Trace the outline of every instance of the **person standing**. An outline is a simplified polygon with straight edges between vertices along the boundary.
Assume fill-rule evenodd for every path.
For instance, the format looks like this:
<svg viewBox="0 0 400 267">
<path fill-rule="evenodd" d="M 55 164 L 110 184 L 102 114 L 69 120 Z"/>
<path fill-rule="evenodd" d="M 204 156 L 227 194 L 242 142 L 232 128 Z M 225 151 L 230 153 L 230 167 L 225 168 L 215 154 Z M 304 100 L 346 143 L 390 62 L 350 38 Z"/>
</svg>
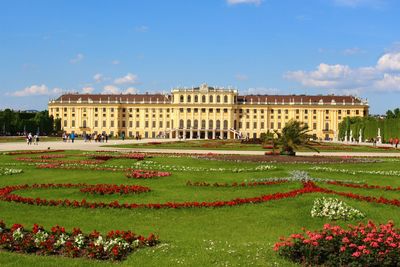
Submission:
<svg viewBox="0 0 400 267">
<path fill-rule="evenodd" d="M 75 135 L 72 131 L 72 133 L 70 135 L 71 142 L 74 143 Z"/>
<path fill-rule="evenodd" d="M 31 145 L 32 143 L 32 135 L 30 132 L 28 135 L 28 145 Z"/>
<path fill-rule="evenodd" d="M 399 139 L 397 136 L 395 139 L 395 147 L 397 150 L 399 143 Z"/>
</svg>

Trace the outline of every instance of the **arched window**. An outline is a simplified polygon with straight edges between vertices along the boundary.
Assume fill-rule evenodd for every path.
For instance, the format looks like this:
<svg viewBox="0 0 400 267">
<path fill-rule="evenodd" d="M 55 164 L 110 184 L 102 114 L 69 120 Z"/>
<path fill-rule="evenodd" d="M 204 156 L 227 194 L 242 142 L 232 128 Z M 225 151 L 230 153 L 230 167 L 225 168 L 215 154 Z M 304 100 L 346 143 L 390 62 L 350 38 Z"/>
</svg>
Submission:
<svg viewBox="0 0 400 267">
<path fill-rule="evenodd" d="M 238 121 L 234 120 L 234 129 L 237 129 L 237 122 Z"/>
<path fill-rule="evenodd" d="M 83 120 L 83 128 L 86 128 L 86 120 Z"/>
<path fill-rule="evenodd" d="M 204 129 L 206 128 L 206 121 L 204 120 L 202 120 L 201 124 L 201 128 Z"/>
<path fill-rule="evenodd" d="M 213 96 L 211 94 L 209 97 L 209 103 L 213 103 Z"/>
<path fill-rule="evenodd" d="M 228 96 L 226 94 L 224 97 L 224 103 L 228 103 Z"/>
<path fill-rule="evenodd" d="M 194 120 L 194 123 L 193 128 L 196 129 L 198 128 L 198 120 Z"/>
<path fill-rule="evenodd" d="M 216 129 L 220 129 L 221 124 L 220 126 L 220 120 L 217 120 L 216 123 Z"/>
<path fill-rule="evenodd" d="M 184 128 L 184 120 L 181 119 L 179 122 L 179 128 L 182 129 Z"/>
<path fill-rule="evenodd" d="M 184 96 L 182 95 L 180 95 L 180 103 L 183 103 L 184 101 Z"/>
<path fill-rule="evenodd" d="M 187 120 L 187 124 L 186 127 L 187 129 L 191 128 L 191 120 Z"/>
<path fill-rule="evenodd" d="M 202 103 L 205 103 L 206 101 L 206 96 L 204 94 L 202 97 Z"/>
<path fill-rule="evenodd" d="M 198 95 L 195 95 L 194 100 L 195 103 L 198 103 Z"/>
<path fill-rule="evenodd" d="M 218 94 L 217 97 L 217 101 L 215 102 L 220 103 L 221 102 L 221 98 Z"/>
<path fill-rule="evenodd" d="M 191 96 L 189 94 L 187 97 L 187 102 L 190 103 L 191 101 Z"/>
<path fill-rule="evenodd" d="M 325 125 L 325 130 L 327 130 L 328 132 L 329 128 L 329 123 L 327 121 Z"/>
<path fill-rule="evenodd" d="M 224 130 L 228 129 L 228 121 L 226 120 L 224 120 L 223 124 Z"/>
<path fill-rule="evenodd" d="M 209 129 L 213 129 L 213 121 L 211 120 L 209 120 L 209 128 L 208 126 Z"/>
</svg>

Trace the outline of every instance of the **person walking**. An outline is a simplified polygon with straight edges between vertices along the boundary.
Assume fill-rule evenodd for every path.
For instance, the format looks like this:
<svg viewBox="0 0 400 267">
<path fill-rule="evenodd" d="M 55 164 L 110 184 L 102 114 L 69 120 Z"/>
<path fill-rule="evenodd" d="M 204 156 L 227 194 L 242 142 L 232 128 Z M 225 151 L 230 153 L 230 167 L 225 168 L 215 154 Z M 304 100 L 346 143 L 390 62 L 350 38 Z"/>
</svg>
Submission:
<svg viewBox="0 0 400 267">
<path fill-rule="evenodd" d="M 28 145 L 31 145 L 32 143 L 32 135 L 30 132 L 28 135 Z"/>
<path fill-rule="evenodd" d="M 74 143 L 75 135 L 72 131 L 72 133 L 70 135 L 71 142 Z"/>
<path fill-rule="evenodd" d="M 396 137 L 394 143 L 395 141 L 395 147 L 397 150 L 399 143 L 399 139 L 400 138 Z"/>
</svg>

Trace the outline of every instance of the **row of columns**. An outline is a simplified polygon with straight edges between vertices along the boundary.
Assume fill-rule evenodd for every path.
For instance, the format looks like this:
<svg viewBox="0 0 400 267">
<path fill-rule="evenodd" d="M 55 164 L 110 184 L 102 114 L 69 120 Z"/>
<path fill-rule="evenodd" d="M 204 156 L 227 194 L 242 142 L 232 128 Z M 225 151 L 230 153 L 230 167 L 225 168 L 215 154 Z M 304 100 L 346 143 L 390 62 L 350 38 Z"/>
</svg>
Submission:
<svg viewBox="0 0 400 267">
<path fill-rule="evenodd" d="M 180 137 L 180 131 L 184 132 L 183 133 L 183 139 L 186 139 L 186 133 L 189 132 L 189 139 L 193 139 L 195 131 L 194 130 L 190 130 L 182 129 L 183 130 L 176 129 L 175 132 L 176 132 L 175 139 L 179 139 Z M 204 133 L 204 139 L 208 139 L 209 133 L 210 131 L 212 134 L 212 139 L 215 139 L 218 131 L 216 130 L 205 130 Z M 230 136 L 230 131 L 228 130 L 221 130 L 219 131 L 220 135 L 218 136 L 224 136 L 224 132 L 228 133 L 227 134 L 227 139 L 231 139 Z M 201 133 L 203 131 L 197 130 L 197 138 L 200 139 Z"/>
</svg>

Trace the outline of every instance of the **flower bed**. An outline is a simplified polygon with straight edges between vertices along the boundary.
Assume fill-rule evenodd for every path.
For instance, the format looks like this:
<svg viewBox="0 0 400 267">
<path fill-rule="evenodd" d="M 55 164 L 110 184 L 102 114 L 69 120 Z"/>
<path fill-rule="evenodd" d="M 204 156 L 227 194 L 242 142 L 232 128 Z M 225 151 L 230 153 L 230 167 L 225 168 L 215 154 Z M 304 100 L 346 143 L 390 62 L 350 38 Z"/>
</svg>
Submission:
<svg viewBox="0 0 400 267">
<path fill-rule="evenodd" d="M 282 180 L 278 181 L 272 181 L 252 182 L 243 182 L 239 183 L 235 182 L 228 184 L 230 183 L 220 183 L 196 182 L 187 181 L 186 184 L 188 186 L 210 187 L 251 187 L 265 185 L 273 185 L 285 183 L 288 182 L 285 180 Z"/>
<path fill-rule="evenodd" d="M 81 192 L 86 193 L 103 195 L 116 194 L 125 194 L 138 193 L 149 192 L 150 188 L 142 186 L 136 185 L 123 185 L 101 184 L 97 184 L 95 185 L 88 185 L 80 189 Z"/>
<path fill-rule="evenodd" d="M 384 186 L 374 185 L 362 184 L 346 183 L 338 181 L 329 181 L 326 183 L 333 185 L 346 187 L 353 188 L 373 189 L 379 189 L 389 191 L 400 191 L 400 187 L 394 188 L 390 186 Z"/>
<path fill-rule="evenodd" d="M 350 174 L 354 174 L 352 175 L 359 174 L 371 174 L 376 175 L 395 176 L 400 176 L 400 171 L 395 170 L 381 171 L 375 171 L 359 170 L 355 170 L 339 169 L 328 167 L 321 167 L 315 166 L 309 168 L 310 170 L 328 172 L 336 172 Z"/>
<path fill-rule="evenodd" d="M 57 255 L 69 257 L 83 257 L 100 260 L 112 260 L 119 261 L 126 258 L 128 254 L 141 247 L 149 247 L 154 246 L 159 243 L 158 237 L 151 233 L 147 238 L 136 234 L 130 231 L 112 231 L 105 235 L 101 235 L 97 230 L 89 234 L 83 234 L 79 228 L 74 228 L 73 233 L 67 233 L 64 227 L 56 226 L 52 227 L 50 231 L 46 231 L 43 227 L 35 224 L 31 231 L 27 230 L 20 224 L 14 224 L 11 228 L 7 228 L 3 221 L 0 221 L 0 248 L 11 252 L 32 253 L 39 255 Z"/>
<path fill-rule="evenodd" d="M 11 175 L 18 174 L 23 172 L 23 170 L 21 169 L 8 168 L 0 167 L 0 176 L 7 175 Z"/>
<path fill-rule="evenodd" d="M 63 154 L 48 154 L 46 155 L 41 155 L 40 158 L 43 159 L 49 159 L 60 158 L 64 158 L 67 156 Z"/>
<path fill-rule="evenodd" d="M 184 208 L 225 207 L 231 207 L 239 205 L 259 203 L 288 198 L 292 198 L 302 194 L 318 192 L 325 192 L 325 190 L 317 186 L 311 182 L 304 182 L 302 188 L 283 193 L 277 193 L 246 198 L 237 198 L 225 201 L 199 202 L 177 202 L 155 203 L 137 204 L 139 203 L 120 203 L 116 201 L 108 203 L 100 202 L 89 202 L 84 199 L 80 201 L 64 199 L 66 200 L 51 200 L 38 198 L 23 197 L 12 193 L 15 191 L 34 188 L 71 187 L 82 187 L 87 185 L 85 184 L 51 184 L 19 185 L 7 186 L 0 189 L 0 200 L 11 202 L 21 203 L 40 206 L 55 206 L 91 208 L 112 208 L 125 209 L 148 208 L 154 209 L 169 208 Z"/>
<path fill-rule="evenodd" d="M 332 220 L 337 220 L 341 219 L 346 220 L 350 220 L 364 218 L 365 216 L 363 213 L 356 209 L 337 199 L 333 198 L 326 198 L 322 197 L 324 198 L 319 198 L 315 199 L 311 212 L 311 217 L 326 217 Z"/>
<path fill-rule="evenodd" d="M 274 248 L 281 256 L 294 262 L 309 266 L 400 266 L 399 246 L 400 242 L 400 230 L 395 228 L 392 222 L 382 225 L 376 226 L 371 220 L 367 225 L 349 226 L 350 230 L 346 230 L 338 226 L 333 226 L 326 224 L 322 230 L 313 232 L 304 230 L 304 233 L 297 234 L 293 234 L 288 238 L 282 238 L 281 241 L 275 244 Z"/>
<path fill-rule="evenodd" d="M 52 150 L 48 149 L 50 150 L 39 150 L 23 151 L 18 151 L 6 152 L 3 154 L 8 155 L 15 155 L 32 154 L 37 154 L 48 153 L 61 152 L 65 152 L 65 150 Z"/>
<path fill-rule="evenodd" d="M 150 171 L 148 170 L 132 170 L 126 173 L 126 177 L 130 178 L 141 179 L 147 179 L 157 177 L 163 177 L 172 175 L 170 174 L 172 173 L 168 172 Z"/>
</svg>

